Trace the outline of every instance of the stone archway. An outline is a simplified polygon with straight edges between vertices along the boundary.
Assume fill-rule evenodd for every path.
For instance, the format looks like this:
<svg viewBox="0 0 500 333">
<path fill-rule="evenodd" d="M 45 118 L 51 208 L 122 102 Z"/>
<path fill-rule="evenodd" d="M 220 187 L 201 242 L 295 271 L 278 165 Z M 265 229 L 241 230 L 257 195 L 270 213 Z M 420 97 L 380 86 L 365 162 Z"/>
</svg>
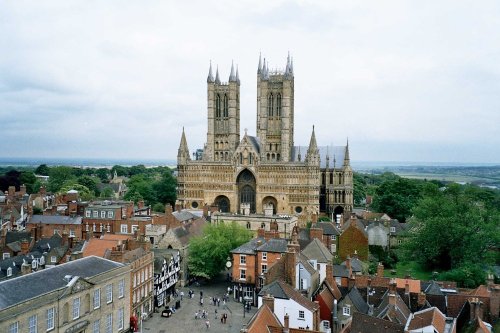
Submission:
<svg viewBox="0 0 500 333">
<path fill-rule="evenodd" d="M 230 212 L 230 201 L 227 196 L 221 195 L 220 195 L 214 200 L 214 204 L 217 206 L 219 211 L 222 212 L 226 213 Z"/>
<path fill-rule="evenodd" d="M 276 198 L 272 196 L 266 196 L 262 201 L 262 206 L 265 213 L 265 207 L 268 205 L 272 205 L 273 209 L 273 210 L 272 214 L 275 215 L 277 214 L 277 210 L 278 204 Z"/>
<path fill-rule="evenodd" d="M 335 206 L 334 212 L 335 216 L 338 215 L 339 215 L 343 214 L 344 210 L 345 209 L 341 206 L 337 206 L 336 208 Z"/>
<path fill-rule="evenodd" d="M 238 210 L 242 209 L 241 208 L 241 204 L 250 204 L 250 213 L 255 213 L 256 207 L 256 180 L 252 172 L 251 173 L 248 169 L 244 169 L 237 177 L 238 194 L 239 204 Z"/>
</svg>

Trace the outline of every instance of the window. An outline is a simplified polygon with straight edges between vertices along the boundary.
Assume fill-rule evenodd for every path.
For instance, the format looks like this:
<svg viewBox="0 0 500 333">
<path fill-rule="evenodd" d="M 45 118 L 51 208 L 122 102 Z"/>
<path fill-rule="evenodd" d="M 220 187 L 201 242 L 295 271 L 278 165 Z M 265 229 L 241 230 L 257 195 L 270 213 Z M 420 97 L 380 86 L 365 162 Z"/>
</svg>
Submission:
<svg viewBox="0 0 500 333">
<path fill-rule="evenodd" d="M 132 233 L 135 233 L 139 228 L 139 226 L 137 225 L 132 225 L 132 229 L 131 227 Z"/>
<path fill-rule="evenodd" d="M 331 252 L 334 253 L 336 252 L 336 244 L 331 244 Z"/>
<path fill-rule="evenodd" d="M 106 211 L 101 211 L 100 214 L 100 215 L 103 220 L 106 216 Z"/>
<path fill-rule="evenodd" d="M 246 227 L 248 229 L 252 228 L 251 227 L 251 226 L 250 222 L 247 222 Z"/>
<path fill-rule="evenodd" d="M 329 329 L 330 329 L 330 325 L 329 321 L 325 320 L 323 322 L 322 320 L 322 325 L 325 330 L 325 331 Z"/>
<path fill-rule="evenodd" d="M 118 330 L 120 330 L 124 328 L 124 308 L 120 308 L 118 311 L 118 318 L 117 320 Z"/>
<path fill-rule="evenodd" d="M 28 318 L 28 332 L 31 333 L 37 333 L 37 315 L 33 315 Z"/>
<path fill-rule="evenodd" d="M 113 211 L 108 211 L 107 214 L 108 219 L 109 218 L 113 218 L 113 214 L 114 216 Z"/>
<path fill-rule="evenodd" d="M 78 297 L 73 300 L 73 319 L 78 319 L 80 316 L 80 298 Z"/>
<path fill-rule="evenodd" d="M 51 263 L 56 263 L 57 261 L 57 257 L 55 256 L 51 256 Z"/>
<path fill-rule="evenodd" d="M 105 332 L 108 333 L 112 333 L 112 315 L 111 313 L 106 315 L 106 323 Z"/>
<path fill-rule="evenodd" d="M 133 285 L 134 289 L 137 285 L 137 281 L 136 274 L 134 274 Z"/>
<path fill-rule="evenodd" d="M 342 285 L 341 284 L 341 277 L 335 277 L 335 281 L 338 286 Z"/>
<path fill-rule="evenodd" d="M 262 252 L 262 259 L 263 261 L 267 261 L 267 252 Z"/>
<path fill-rule="evenodd" d="M 103 230 L 103 225 L 101 222 L 100 226 L 100 230 L 98 231 L 102 232 Z"/>
<path fill-rule="evenodd" d="M 395 227 L 390 227 L 390 231 L 391 233 L 395 233 L 396 232 L 395 228 L 396 229 Z"/>
<path fill-rule="evenodd" d="M 128 233 L 128 225 L 124 224 L 121 224 L 121 233 L 125 234 Z"/>
<path fill-rule="evenodd" d="M 58 234 L 61 235 L 60 230 L 58 229 L 54 229 L 53 232 L 54 235 Z"/>
<path fill-rule="evenodd" d="M 94 289 L 94 296 L 93 303 L 94 309 L 96 309 L 100 308 L 100 289 L 96 289 L 95 291 Z"/>
<path fill-rule="evenodd" d="M 18 333 L 19 331 L 19 322 L 14 322 L 16 323 L 13 323 L 9 325 L 9 329 L 8 333 Z"/>
<path fill-rule="evenodd" d="M 267 271 L 267 264 L 262 264 L 262 273 L 266 273 Z"/>
<path fill-rule="evenodd" d="M 10 253 L 6 252 L 4 253 L 3 254 L 3 259 L 11 258 L 10 257 Z"/>
<path fill-rule="evenodd" d="M 96 226 L 97 225 L 93 224 L 93 232 L 97 231 L 96 230 Z"/>
<path fill-rule="evenodd" d="M 85 214 L 86 218 L 90 218 L 91 216 L 91 211 L 89 210 L 85 212 Z"/>
<path fill-rule="evenodd" d="M 70 229 L 69 236 L 71 237 L 75 237 L 75 230 L 74 229 Z"/>
<path fill-rule="evenodd" d="M 246 280 L 246 270 L 244 269 L 240 269 L 240 280 Z"/>
<path fill-rule="evenodd" d="M 95 321 L 94 320 L 93 327 L 93 333 L 100 333 L 100 321 L 99 319 Z"/>
<path fill-rule="evenodd" d="M 111 232 L 111 229 L 110 224 L 107 224 L 107 232 Z"/>
<path fill-rule="evenodd" d="M 123 298 L 124 296 L 125 283 L 124 279 L 122 279 L 119 281 L 118 288 L 118 294 L 119 292 L 118 296 L 119 298 Z"/>
<path fill-rule="evenodd" d="M 55 308 L 51 308 L 47 310 L 46 317 L 47 327 L 47 331 L 54 329 L 54 320 Z"/>
<path fill-rule="evenodd" d="M 351 315 L 350 308 L 349 306 L 344 306 L 343 309 L 343 315 L 349 316 Z"/>
<path fill-rule="evenodd" d="M 98 218 L 99 214 L 99 212 L 97 211 L 93 211 L 93 218 Z"/>
<path fill-rule="evenodd" d="M 246 265 L 246 255 L 240 255 L 240 264 L 242 265 Z"/>
<path fill-rule="evenodd" d="M 111 303 L 113 299 L 113 297 L 112 284 L 110 284 L 106 286 L 106 299 L 107 303 Z"/>
<path fill-rule="evenodd" d="M 299 311 L 298 319 L 301 320 L 305 320 L 305 315 L 304 311 L 300 310 Z"/>
<path fill-rule="evenodd" d="M 13 268 L 9 267 L 7 269 L 7 277 L 13 276 L 12 275 L 12 269 Z"/>
<path fill-rule="evenodd" d="M 336 235 L 331 235 L 331 240 L 335 241 L 336 239 Z"/>
<path fill-rule="evenodd" d="M 402 239 L 398 239 L 397 242 L 399 245 L 402 244 L 403 240 L 402 242 Z"/>
</svg>

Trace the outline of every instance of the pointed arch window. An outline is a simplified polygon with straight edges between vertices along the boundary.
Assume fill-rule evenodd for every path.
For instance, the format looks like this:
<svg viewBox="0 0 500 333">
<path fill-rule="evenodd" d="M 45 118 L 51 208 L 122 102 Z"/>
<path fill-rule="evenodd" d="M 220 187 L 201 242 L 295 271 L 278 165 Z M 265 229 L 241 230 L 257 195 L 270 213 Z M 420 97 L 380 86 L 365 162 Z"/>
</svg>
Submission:
<svg viewBox="0 0 500 333">
<path fill-rule="evenodd" d="M 273 108 L 274 100 L 273 95 L 271 92 L 268 97 L 268 116 L 271 117 L 272 117 L 274 112 Z"/>
<path fill-rule="evenodd" d="M 217 94 L 216 97 L 216 118 L 220 118 L 221 116 L 221 99 L 219 94 Z"/>
<path fill-rule="evenodd" d="M 276 100 L 276 115 L 277 117 L 281 117 L 282 100 L 281 95 L 282 94 L 278 94 Z"/>
<path fill-rule="evenodd" d="M 224 94 L 224 102 L 223 117 L 228 117 L 228 99 L 227 94 Z"/>
</svg>

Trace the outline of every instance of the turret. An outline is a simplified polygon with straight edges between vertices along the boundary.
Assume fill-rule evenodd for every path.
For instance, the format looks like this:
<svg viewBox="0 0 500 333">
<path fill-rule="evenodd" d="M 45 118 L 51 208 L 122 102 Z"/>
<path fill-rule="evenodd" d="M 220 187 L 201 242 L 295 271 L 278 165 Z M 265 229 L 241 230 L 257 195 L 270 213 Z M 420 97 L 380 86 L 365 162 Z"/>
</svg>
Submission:
<svg viewBox="0 0 500 333">
<path fill-rule="evenodd" d="M 232 61 L 230 76 L 229 75 L 229 80 L 227 81 L 232 82 L 237 82 L 236 75 L 234 69 L 234 64 Z"/>
<path fill-rule="evenodd" d="M 218 84 L 220 84 L 221 83 L 219 75 L 218 67 L 217 65 L 216 74 L 215 83 Z"/>
<path fill-rule="evenodd" d="M 344 160 L 343 165 L 344 167 L 349 166 L 350 166 L 349 148 L 349 142 L 347 138 L 347 143 L 345 147 Z"/>
<path fill-rule="evenodd" d="M 183 128 L 183 129 L 180 143 L 178 151 L 177 160 L 178 165 L 182 165 L 187 163 L 187 161 L 190 161 L 190 156 L 186 138 L 185 136 L 184 127 Z"/>
<path fill-rule="evenodd" d="M 212 83 L 214 82 L 214 78 L 212 72 L 212 65 L 210 60 L 210 64 L 209 71 L 207 79 L 207 83 Z"/>
<path fill-rule="evenodd" d="M 310 141 L 309 146 L 306 157 L 306 161 L 309 163 L 314 164 L 318 163 L 319 165 L 319 151 L 316 140 L 314 125 L 313 128 Z"/>
</svg>

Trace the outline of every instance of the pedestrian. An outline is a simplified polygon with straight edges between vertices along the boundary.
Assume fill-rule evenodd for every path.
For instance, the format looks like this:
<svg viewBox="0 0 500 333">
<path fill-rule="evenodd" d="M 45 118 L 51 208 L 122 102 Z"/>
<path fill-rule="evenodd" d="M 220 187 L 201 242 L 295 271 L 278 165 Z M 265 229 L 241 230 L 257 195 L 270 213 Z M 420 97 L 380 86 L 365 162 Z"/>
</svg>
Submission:
<svg viewBox="0 0 500 333">
<path fill-rule="evenodd" d="M 208 331 L 210 327 L 210 323 L 208 319 L 207 319 L 205 323 L 206 324 L 206 328 Z"/>
<path fill-rule="evenodd" d="M 215 319 L 217 319 L 218 313 L 216 308 L 215 311 Z"/>
<path fill-rule="evenodd" d="M 217 306 L 220 307 L 220 298 L 217 298 Z"/>
<path fill-rule="evenodd" d="M 195 314 L 195 319 L 198 319 L 198 311 L 196 311 Z"/>
<path fill-rule="evenodd" d="M 204 302 L 203 298 L 200 298 L 200 305 L 203 306 L 203 302 Z"/>
<path fill-rule="evenodd" d="M 224 316 L 224 323 L 225 325 L 228 315 L 227 317 L 227 313 L 224 313 L 223 318 Z"/>
<path fill-rule="evenodd" d="M 220 319 L 221 323 L 223 323 L 224 318 L 223 314 Z"/>
<path fill-rule="evenodd" d="M 182 302 L 184 294 L 184 293 L 182 290 L 180 293 L 180 298 Z"/>
</svg>

